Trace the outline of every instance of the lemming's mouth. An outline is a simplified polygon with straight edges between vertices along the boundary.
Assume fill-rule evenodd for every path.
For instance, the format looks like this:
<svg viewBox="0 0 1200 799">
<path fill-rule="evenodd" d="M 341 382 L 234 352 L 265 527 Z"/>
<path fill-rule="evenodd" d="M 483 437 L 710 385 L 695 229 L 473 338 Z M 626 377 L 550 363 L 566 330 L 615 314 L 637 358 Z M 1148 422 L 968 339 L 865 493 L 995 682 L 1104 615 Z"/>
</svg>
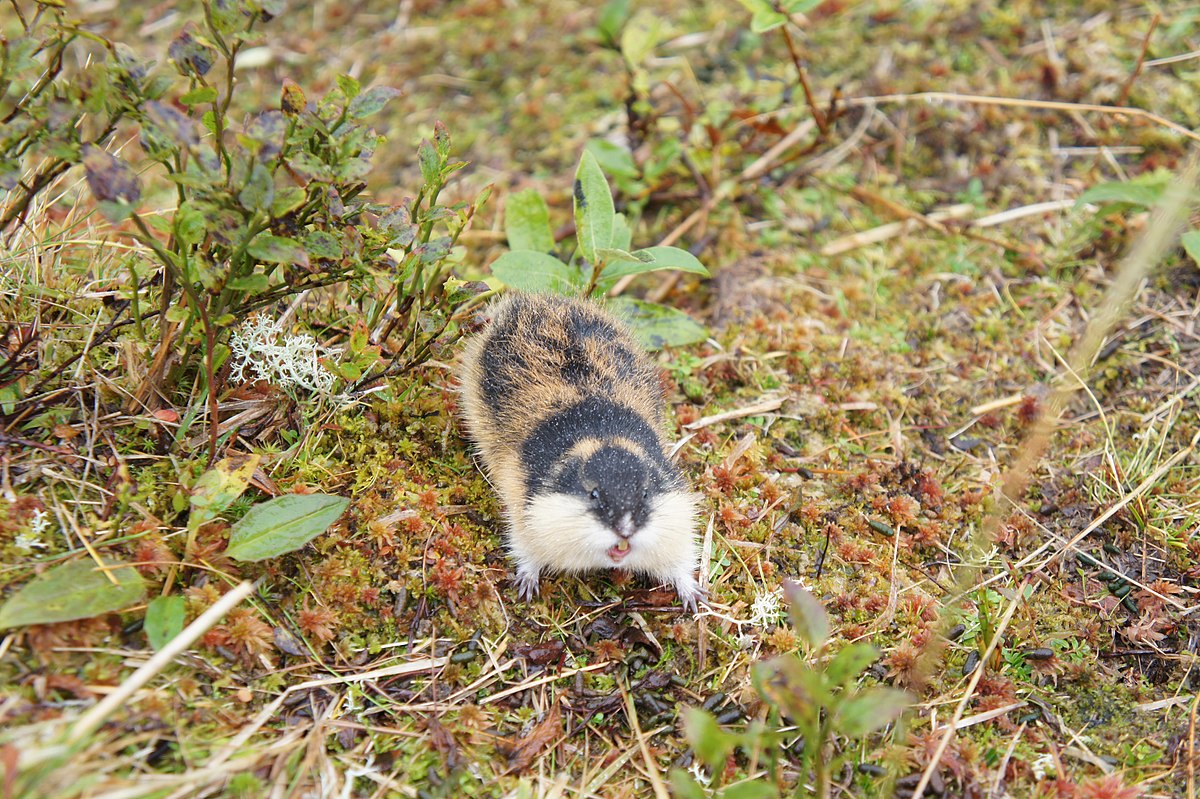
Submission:
<svg viewBox="0 0 1200 799">
<path fill-rule="evenodd" d="M 622 539 L 615 545 L 609 548 L 606 553 L 615 565 L 621 563 L 630 552 L 631 548 L 628 540 Z"/>
</svg>

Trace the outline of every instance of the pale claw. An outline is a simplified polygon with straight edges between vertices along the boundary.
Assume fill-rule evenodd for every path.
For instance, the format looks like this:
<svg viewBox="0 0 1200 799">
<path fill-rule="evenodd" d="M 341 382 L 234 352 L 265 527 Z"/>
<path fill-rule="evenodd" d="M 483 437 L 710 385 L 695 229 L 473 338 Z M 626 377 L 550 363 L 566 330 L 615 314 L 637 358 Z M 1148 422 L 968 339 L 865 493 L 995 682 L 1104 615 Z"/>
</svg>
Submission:
<svg viewBox="0 0 1200 799">
<path fill-rule="evenodd" d="M 674 586 L 686 612 L 694 613 L 698 612 L 698 604 L 707 604 L 707 593 L 690 574 L 673 581 Z"/>
<path fill-rule="evenodd" d="M 533 600 L 539 594 L 539 573 L 537 570 L 518 568 L 517 579 L 518 595 L 521 600 L 528 602 Z"/>
</svg>

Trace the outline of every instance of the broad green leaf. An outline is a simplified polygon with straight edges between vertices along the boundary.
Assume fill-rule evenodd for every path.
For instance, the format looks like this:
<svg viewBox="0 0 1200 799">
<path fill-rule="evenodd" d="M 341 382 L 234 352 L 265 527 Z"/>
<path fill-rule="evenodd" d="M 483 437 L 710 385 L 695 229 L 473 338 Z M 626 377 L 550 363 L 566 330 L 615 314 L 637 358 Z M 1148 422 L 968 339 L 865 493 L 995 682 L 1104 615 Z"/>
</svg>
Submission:
<svg viewBox="0 0 1200 799">
<path fill-rule="evenodd" d="M 628 323 L 635 336 L 645 348 L 655 350 L 668 346 L 680 346 L 705 340 L 708 335 L 707 330 L 685 313 L 665 306 L 623 297 L 610 300 L 609 307 Z"/>
<path fill-rule="evenodd" d="M 824 608 L 814 595 L 798 583 L 788 580 L 783 583 L 785 596 L 789 604 L 789 615 L 796 632 L 810 647 L 819 648 L 825 644 L 829 636 L 828 616 Z"/>
<path fill-rule="evenodd" d="M 1200 265 L 1200 230 L 1186 232 L 1182 235 L 1180 241 L 1185 251 L 1193 260 L 1196 264 Z"/>
<path fill-rule="evenodd" d="M 590 263 L 595 264 L 597 260 L 597 250 L 611 246 L 614 226 L 615 208 L 608 184 L 594 156 L 585 150 L 580 160 L 574 183 L 574 215 L 576 223 L 576 233 L 582 255 Z"/>
<path fill-rule="evenodd" d="M 844 702 L 839 709 L 834 719 L 834 727 L 849 737 L 861 737 L 882 727 L 898 718 L 913 702 L 912 697 L 906 692 L 897 689 L 885 687 L 874 687 Z"/>
<path fill-rule="evenodd" d="M 191 489 L 189 527 L 194 529 L 215 518 L 243 493 L 260 462 L 261 456 L 257 454 L 228 456 L 217 462 L 198 479 Z"/>
<path fill-rule="evenodd" d="M 374 86 L 353 98 L 348 107 L 348 115 L 354 119 L 362 119 L 377 113 L 392 99 L 401 96 L 402 92 L 395 88 L 384 86 Z"/>
<path fill-rule="evenodd" d="M 301 244 L 294 239 L 266 234 L 261 234 L 252 241 L 247 248 L 247 252 L 253 257 L 262 262 L 294 264 L 307 267 L 309 263 L 308 255 Z"/>
<path fill-rule="evenodd" d="M 720 727 L 710 713 L 700 708 L 690 707 L 685 710 L 684 727 L 686 737 L 697 757 L 712 770 L 723 769 L 726 757 L 732 752 L 736 744 L 736 736 Z"/>
<path fill-rule="evenodd" d="M 617 42 L 619 34 L 629 15 L 630 0 L 609 0 L 602 8 L 599 14 L 597 22 L 597 30 L 603 43 L 607 46 L 614 47 Z"/>
<path fill-rule="evenodd" d="M 776 799 L 781 795 L 773 783 L 763 780 L 756 780 L 743 782 L 727 787 L 719 792 L 720 799 Z"/>
<path fill-rule="evenodd" d="M 347 75 L 337 75 L 336 81 L 344 96 L 350 101 L 357 96 L 361 90 L 361 85 L 359 81 L 351 76 Z"/>
<path fill-rule="evenodd" d="M 510 250 L 530 250 L 547 253 L 553 249 L 555 243 L 549 220 L 548 208 L 544 200 L 536 190 L 528 189 L 509 196 L 505 203 L 505 230 Z"/>
<path fill-rule="evenodd" d="M 154 650 L 160 650 L 182 631 L 185 619 L 186 603 L 184 597 L 177 595 L 158 597 L 151 601 L 147 608 L 143 625 L 148 641 Z"/>
<path fill-rule="evenodd" d="M 275 498 L 252 508 L 232 529 L 226 554 L 238 561 L 259 561 L 299 549 L 324 531 L 340 517 L 350 502 L 346 498 L 322 494 L 293 494 Z"/>
<path fill-rule="evenodd" d="M 305 237 L 304 245 L 307 252 L 314 257 L 332 260 L 338 260 L 342 258 L 344 253 L 341 241 L 337 236 L 327 231 L 314 230 Z"/>
<path fill-rule="evenodd" d="M 863 642 L 856 642 L 846 646 L 825 666 L 825 673 L 832 685 L 848 685 L 856 681 L 859 675 L 872 663 L 879 657 L 879 652 L 873 645 Z"/>
<path fill-rule="evenodd" d="M 0 629 L 36 624 L 54 623 L 88 618 L 127 607 L 140 601 L 145 591 L 143 579 L 134 567 L 114 563 L 109 566 L 108 573 L 116 580 L 117 585 L 88 558 L 61 564 L 37 576 L 8 599 L 0 609 Z"/>
<path fill-rule="evenodd" d="M 493 275 L 510 288 L 535 292 L 549 292 L 566 295 L 578 293 L 581 287 L 578 270 L 554 257 L 545 253 L 531 250 L 514 250 L 501 255 L 491 266 Z"/>
<path fill-rule="evenodd" d="M 179 100 L 180 104 L 190 107 L 215 101 L 217 98 L 217 89 L 212 86 L 202 86 L 185 93 Z"/>
<path fill-rule="evenodd" d="M 603 272 L 603 281 L 614 281 L 622 276 L 654 271 L 671 269 L 708 276 L 709 272 L 694 255 L 679 248 L 667 246 L 656 246 L 635 251 L 631 254 L 635 260 L 618 260 L 608 263 Z"/>
</svg>

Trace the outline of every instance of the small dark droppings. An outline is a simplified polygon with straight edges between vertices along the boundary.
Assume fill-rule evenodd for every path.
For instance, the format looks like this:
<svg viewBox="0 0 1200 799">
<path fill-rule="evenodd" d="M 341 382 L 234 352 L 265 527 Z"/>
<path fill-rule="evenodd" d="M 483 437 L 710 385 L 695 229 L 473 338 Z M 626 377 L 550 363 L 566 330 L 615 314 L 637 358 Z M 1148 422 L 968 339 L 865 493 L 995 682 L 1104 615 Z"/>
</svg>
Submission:
<svg viewBox="0 0 1200 799">
<path fill-rule="evenodd" d="M 895 530 L 885 523 L 875 520 L 868 520 L 868 525 L 876 531 L 886 536 L 891 537 L 895 537 Z"/>
<path fill-rule="evenodd" d="M 965 624 L 957 624 L 946 633 L 946 638 L 951 641 L 955 641 L 963 635 L 966 629 Z"/>
<path fill-rule="evenodd" d="M 815 479 L 815 473 L 808 469 L 804 467 L 797 467 L 797 474 L 801 477 L 807 480 Z"/>
<path fill-rule="evenodd" d="M 450 656 L 450 662 L 455 663 L 463 663 L 468 662 L 476 658 L 478 654 L 478 650 L 467 649 L 457 652 Z"/>
<path fill-rule="evenodd" d="M 859 763 L 857 768 L 860 773 L 872 776 L 879 777 L 885 776 L 887 773 L 886 769 L 874 763 L 867 763 Z"/>
<path fill-rule="evenodd" d="M 1133 588 L 1132 584 L 1125 583 L 1112 590 L 1112 593 L 1116 596 L 1123 599 L 1127 597 L 1132 592 Z"/>
<path fill-rule="evenodd" d="M 1105 542 L 1103 545 L 1103 549 L 1110 554 L 1115 555 L 1120 555 L 1124 554 L 1121 549 L 1114 544 L 1110 542 Z"/>
<path fill-rule="evenodd" d="M 716 721 L 720 725 L 730 724 L 742 718 L 743 714 L 741 708 L 734 707 L 717 716 Z"/>
<path fill-rule="evenodd" d="M 574 183 L 573 190 L 575 201 L 580 209 L 587 209 L 587 201 L 580 180 L 576 179 Z"/>
<path fill-rule="evenodd" d="M 712 695 L 703 703 L 702 708 L 710 712 L 723 705 L 728 695 L 722 692 L 717 693 Z"/>
<path fill-rule="evenodd" d="M 962 676 L 968 676 L 973 673 L 979 664 L 980 658 L 980 653 L 977 651 L 973 651 L 968 654 L 962 670 Z"/>
<path fill-rule="evenodd" d="M 1041 717 L 1041 712 L 1036 710 L 1021 716 L 1016 720 L 1020 724 L 1027 724 L 1039 720 Z"/>
<path fill-rule="evenodd" d="M 1135 614 L 1139 613 L 1139 609 L 1132 596 L 1127 596 L 1124 597 L 1122 604 L 1130 611 Z"/>
<path fill-rule="evenodd" d="M 965 452 L 969 452 L 973 450 L 983 443 L 981 439 L 974 437 L 964 436 L 960 436 L 950 440 L 951 446 L 958 450 Z"/>
<path fill-rule="evenodd" d="M 1028 650 L 1024 652 L 1025 657 L 1032 660 L 1048 660 L 1054 657 L 1054 652 L 1051 648 L 1041 647 Z"/>
</svg>

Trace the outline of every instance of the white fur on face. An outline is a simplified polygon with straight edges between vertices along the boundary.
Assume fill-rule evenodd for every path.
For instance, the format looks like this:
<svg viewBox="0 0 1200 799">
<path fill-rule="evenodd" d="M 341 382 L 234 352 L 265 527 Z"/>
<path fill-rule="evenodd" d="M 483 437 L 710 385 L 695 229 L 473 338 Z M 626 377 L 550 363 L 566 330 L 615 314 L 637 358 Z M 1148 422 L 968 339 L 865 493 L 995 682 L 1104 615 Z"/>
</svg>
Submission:
<svg viewBox="0 0 1200 799">
<path fill-rule="evenodd" d="M 680 491 L 671 491 L 653 498 L 649 520 L 629 538 L 630 552 L 620 563 L 614 564 L 607 552 L 623 539 L 591 514 L 585 499 L 558 492 L 539 496 L 529 502 L 523 515 L 523 524 L 514 525 L 510 539 L 510 551 L 518 565 L 538 571 L 571 572 L 575 573 L 606 568 L 623 568 L 672 582 L 689 581 L 697 560 L 697 545 L 694 533 L 696 496 Z"/>
</svg>

